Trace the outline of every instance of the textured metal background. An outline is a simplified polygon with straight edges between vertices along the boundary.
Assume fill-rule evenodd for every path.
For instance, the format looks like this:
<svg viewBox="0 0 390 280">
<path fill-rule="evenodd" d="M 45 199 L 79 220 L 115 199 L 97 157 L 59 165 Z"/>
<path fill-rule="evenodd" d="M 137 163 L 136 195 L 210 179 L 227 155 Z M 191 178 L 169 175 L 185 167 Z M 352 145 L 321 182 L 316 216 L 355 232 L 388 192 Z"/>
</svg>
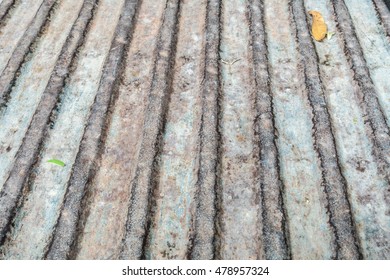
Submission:
<svg viewBox="0 0 390 280">
<path fill-rule="evenodd" d="M 237 0 L 231 1 L 205 0 L 0 0 L 0 259 L 383 259 L 390 259 L 390 14 L 384 0 Z M 308 10 L 320 11 L 334 37 L 317 43 L 310 35 L 311 20 Z M 47 162 L 51 158 L 61 159 L 66 165 L 62 167 Z"/>
</svg>

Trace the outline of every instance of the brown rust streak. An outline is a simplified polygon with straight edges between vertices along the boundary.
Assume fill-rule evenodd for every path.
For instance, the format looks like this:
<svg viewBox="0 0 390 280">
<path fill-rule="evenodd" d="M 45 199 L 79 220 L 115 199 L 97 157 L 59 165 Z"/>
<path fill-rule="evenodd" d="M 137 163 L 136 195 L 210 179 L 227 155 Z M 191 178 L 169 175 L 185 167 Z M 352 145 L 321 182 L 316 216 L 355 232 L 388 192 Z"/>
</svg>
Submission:
<svg viewBox="0 0 390 280">
<path fill-rule="evenodd" d="M 154 193 L 154 216 L 150 231 L 146 253 L 147 258 L 156 259 L 183 259 L 187 257 L 192 229 L 195 209 L 194 196 L 198 170 L 199 148 L 199 133 L 201 117 L 201 98 L 204 64 L 206 0 L 193 2 L 189 1 L 181 2 L 177 49 L 171 98 L 167 120 L 167 124 L 164 133 L 162 151 L 160 157 L 158 185 Z"/>
<path fill-rule="evenodd" d="M 377 157 L 380 170 L 389 183 L 390 181 L 390 131 L 384 115 L 382 111 L 377 97 L 377 93 L 374 86 L 364 57 L 363 52 L 353 27 L 352 20 L 345 5 L 344 1 L 340 0 L 332 0 L 333 7 L 338 23 L 338 27 L 344 38 L 345 50 L 346 55 L 354 73 L 354 81 L 359 85 L 358 98 L 362 101 L 361 105 L 368 124 L 368 132 L 372 131 L 376 157 Z"/>
<path fill-rule="evenodd" d="M 49 24 L 50 20 L 50 16 L 54 11 L 58 2 L 55 0 L 47 0 L 42 4 L 37 13 L 35 17 L 24 34 L 13 53 L 6 66 L 2 72 L 0 76 L 0 108 L 5 103 L 9 97 L 10 91 L 12 87 L 15 83 L 23 62 L 26 61 L 29 55 L 27 54 L 31 53 L 34 48 L 34 45 L 38 40 Z"/>
<path fill-rule="evenodd" d="M 390 13 L 389 9 L 383 1 L 384 0 L 372 0 L 377 13 L 381 22 L 385 30 L 387 37 L 388 40 L 390 40 Z"/>
<path fill-rule="evenodd" d="M 12 218 L 17 203 L 22 194 L 23 187 L 29 176 L 29 172 L 37 158 L 42 145 L 42 141 L 47 133 L 50 114 L 55 106 L 62 88 L 63 88 L 65 80 L 69 75 L 70 69 L 76 55 L 77 49 L 82 43 L 82 36 L 90 17 L 90 11 L 94 4 L 85 5 L 84 3 L 78 18 L 72 28 L 70 35 L 65 43 L 41 100 L 34 115 L 29 128 L 25 136 L 22 144 L 16 156 L 15 163 L 7 180 L 4 185 L 4 193 L 0 194 L 2 216 L 6 216 L 6 221 L 7 225 L 3 225 L 0 217 L 0 244 L 1 244 Z"/>
<path fill-rule="evenodd" d="M 7 14 L 8 16 L 13 7 L 15 7 L 20 0 L 4 0 L 0 5 L 0 29 L 4 22 L 6 22 L 5 18 L 6 20 Z"/>
<path fill-rule="evenodd" d="M 126 235 L 122 245 L 120 259 L 139 259 L 143 257 L 146 238 L 150 223 L 151 194 L 157 178 L 154 164 L 156 155 L 158 154 L 161 147 L 161 135 L 164 130 L 170 97 L 174 59 L 176 50 L 178 13 L 179 9 L 179 0 L 169 0 L 167 6 L 162 27 L 159 35 L 158 52 L 158 56 L 155 65 L 152 88 L 149 96 L 147 114 L 145 119 L 143 140 L 139 157 L 138 162 L 137 170 L 132 188 L 131 197 L 128 216 L 126 224 Z"/>
<path fill-rule="evenodd" d="M 120 72 L 125 68 L 123 57 L 125 52 L 125 46 L 129 46 L 130 37 L 133 30 L 133 20 L 138 0 L 127 0 L 123 9 L 122 14 L 115 33 L 116 35 L 111 45 L 111 49 L 107 60 L 105 66 L 98 91 L 80 148 L 72 173 L 63 207 L 53 238 L 53 240 L 47 255 L 47 259 L 66 259 L 72 257 L 71 245 L 74 244 L 77 233 L 77 222 L 79 218 L 81 210 L 81 202 L 89 176 L 93 176 L 93 164 L 99 154 L 100 141 L 104 141 L 101 137 L 103 133 L 107 117 L 107 112 L 110 101 L 115 99 L 114 91 L 118 80 L 115 79 Z M 98 6 L 93 3 L 89 6 Z"/>
<path fill-rule="evenodd" d="M 220 58 L 218 53 L 220 37 L 219 34 L 219 24 L 220 16 L 219 12 L 220 6 L 220 1 L 216 0 L 209 0 L 207 6 L 206 46 L 204 78 L 204 88 L 202 100 L 202 116 L 200 154 L 200 167 L 198 177 L 196 199 L 198 203 L 195 222 L 193 246 L 190 258 L 195 259 L 214 259 L 214 251 L 215 219 L 216 215 L 215 202 L 215 190 L 217 175 L 216 177 L 218 154 L 218 145 L 219 137 L 217 129 L 218 123 L 218 95 L 220 87 L 218 76 L 219 68 L 218 62 Z"/>
<path fill-rule="evenodd" d="M 78 241 L 78 250 L 77 259 L 94 259 L 117 258 L 120 251 L 121 241 L 123 237 L 127 211 L 123 209 L 123 205 L 128 205 L 131 188 L 131 182 L 134 176 L 142 135 L 147 99 L 153 77 L 152 73 L 157 50 L 156 39 L 164 16 L 165 1 L 144 0 L 141 5 L 126 62 L 127 67 L 120 84 L 118 98 L 116 102 L 109 129 L 103 155 L 100 161 L 96 175 L 88 186 L 89 192 L 85 202 L 86 208 L 81 222 L 84 226 Z"/>
<path fill-rule="evenodd" d="M 255 127 L 256 115 L 256 96 L 255 79 L 253 69 L 253 53 L 251 47 L 251 38 L 248 14 L 249 8 L 246 2 L 233 3 L 225 0 L 222 5 L 221 57 L 221 72 L 222 86 L 220 125 L 221 137 L 221 154 L 219 167 L 221 172 L 218 184 L 218 205 L 219 211 L 217 227 L 217 253 L 216 258 L 227 259 L 264 259 L 264 248 L 262 242 L 262 227 L 260 185 L 259 148 L 259 139 L 256 135 Z"/>
<path fill-rule="evenodd" d="M 375 87 L 371 78 L 367 63 L 364 57 L 362 48 L 356 34 L 351 17 L 343 0 L 331 0 L 331 9 L 338 23 L 338 31 L 343 35 L 344 51 L 353 72 L 354 86 L 356 90 L 357 97 L 363 114 L 366 132 L 368 137 L 373 144 L 374 155 L 380 176 L 386 181 L 386 185 L 383 189 L 382 196 L 387 204 L 384 212 L 387 217 L 389 215 L 390 193 L 390 131 L 383 112 L 380 106 Z M 388 238 L 383 234 L 378 234 L 374 231 L 370 231 L 373 236 L 371 239 L 378 247 L 373 250 L 368 250 L 363 246 L 362 250 L 363 258 L 370 259 L 385 259 L 390 255 L 389 242 Z M 367 205 L 367 201 L 363 197 L 359 202 Z M 366 234 L 358 228 L 358 235 Z"/>
<path fill-rule="evenodd" d="M 318 57 L 315 51 L 306 22 L 305 11 L 302 0 L 297 0 L 292 3 L 292 10 L 296 28 L 297 44 L 300 51 L 306 85 L 308 92 L 308 97 L 312 111 L 314 128 L 313 134 L 314 140 L 314 147 L 321 161 L 322 177 L 326 197 L 330 223 L 335 235 L 335 259 L 357 259 L 359 256 L 359 251 L 355 237 L 355 231 L 353 224 L 350 206 L 347 195 L 345 179 L 342 174 L 337 159 L 337 152 L 329 115 L 320 77 L 318 66 Z"/>
<path fill-rule="evenodd" d="M 261 189 L 262 205 L 263 233 L 265 257 L 268 259 L 287 259 L 291 258 L 289 251 L 287 226 L 286 225 L 287 221 L 282 196 L 283 184 L 280 178 L 280 171 L 277 146 L 276 145 L 276 131 L 274 122 L 273 99 L 270 89 L 269 80 L 269 75 L 266 39 L 264 20 L 264 7 L 262 1 L 258 0 L 251 0 L 251 30 L 253 49 L 254 70 L 256 81 L 257 95 L 256 99 L 257 110 L 256 131 L 260 140 L 260 161 L 261 167 L 260 171 Z"/>
</svg>

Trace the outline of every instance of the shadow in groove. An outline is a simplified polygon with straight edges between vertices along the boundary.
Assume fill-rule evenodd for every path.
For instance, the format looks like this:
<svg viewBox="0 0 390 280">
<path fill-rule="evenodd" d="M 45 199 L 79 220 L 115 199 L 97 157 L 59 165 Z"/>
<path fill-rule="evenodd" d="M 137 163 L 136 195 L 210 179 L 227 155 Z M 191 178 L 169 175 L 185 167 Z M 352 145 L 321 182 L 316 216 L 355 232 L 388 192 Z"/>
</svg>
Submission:
<svg viewBox="0 0 390 280">
<path fill-rule="evenodd" d="M 384 0 L 385 3 L 389 10 L 390 10 L 390 0 Z"/>
</svg>

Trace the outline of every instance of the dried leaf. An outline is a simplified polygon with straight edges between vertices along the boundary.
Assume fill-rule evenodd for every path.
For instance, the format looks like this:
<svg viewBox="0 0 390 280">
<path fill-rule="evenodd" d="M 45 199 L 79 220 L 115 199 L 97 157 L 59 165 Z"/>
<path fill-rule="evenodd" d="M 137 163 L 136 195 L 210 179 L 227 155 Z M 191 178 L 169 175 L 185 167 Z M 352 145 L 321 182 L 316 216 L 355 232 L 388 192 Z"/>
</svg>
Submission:
<svg viewBox="0 0 390 280">
<path fill-rule="evenodd" d="M 322 41 L 325 37 L 327 34 L 327 26 L 325 23 L 324 19 L 319 11 L 309 11 L 309 13 L 312 17 L 313 18 L 312 27 L 312 35 L 314 38 L 314 39 L 318 41 Z"/>
</svg>

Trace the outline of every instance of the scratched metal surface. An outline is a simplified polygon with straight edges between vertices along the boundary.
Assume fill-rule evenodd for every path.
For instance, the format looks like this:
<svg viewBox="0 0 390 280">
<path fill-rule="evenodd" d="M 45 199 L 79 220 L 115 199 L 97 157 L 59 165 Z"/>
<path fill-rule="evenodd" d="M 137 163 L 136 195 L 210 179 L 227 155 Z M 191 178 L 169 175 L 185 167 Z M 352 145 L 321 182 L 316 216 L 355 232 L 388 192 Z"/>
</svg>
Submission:
<svg viewBox="0 0 390 280">
<path fill-rule="evenodd" d="M 0 259 L 390 259 L 390 22 L 389 1 L 377 0 L 278 0 L 202 0 L 198 1 L 182 0 L 0 0 Z M 321 42 L 314 41 L 310 34 L 310 10 L 320 11 L 334 36 Z M 66 163 L 63 167 L 46 162 L 54 157 Z"/>
</svg>

